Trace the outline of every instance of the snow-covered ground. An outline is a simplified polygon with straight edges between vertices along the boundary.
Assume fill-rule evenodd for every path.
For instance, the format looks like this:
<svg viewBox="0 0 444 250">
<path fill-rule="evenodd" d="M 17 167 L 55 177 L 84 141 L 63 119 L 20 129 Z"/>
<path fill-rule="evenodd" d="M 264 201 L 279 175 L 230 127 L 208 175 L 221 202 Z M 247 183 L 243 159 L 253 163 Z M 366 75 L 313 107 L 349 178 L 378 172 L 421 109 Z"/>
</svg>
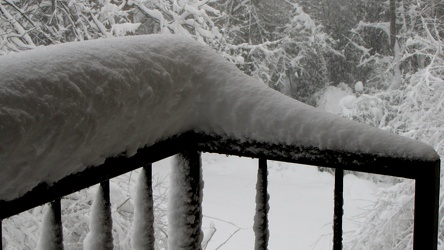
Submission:
<svg viewBox="0 0 444 250">
<path fill-rule="evenodd" d="M 325 172 L 319 172 L 316 167 L 278 162 L 269 162 L 269 176 L 270 212 L 269 216 L 270 230 L 269 249 L 331 249 L 333 205 L 333 192 L 334 178 L 332 174 Z M 208 250 L 219 249 L 241 250 L 254 248 L 253 220 L 255 204 L 255 190 L 258 160 L 256 159 L 244 158 L 214 154 L 203 154 L 202 158 L 204 185 L 203 216 L 203 230 L 206 234 L 213 223 L 216 230 L 208 245 Z M 345 204 L 344 227 L 344 240 L 347 240 L 347 233 L 357 227 L 356 215 L 364 212 L 375 199 L 376 185 L 366 180 L 360 179 L 352 175 L 346 175 L 344 191 Z M 153 174 L 169 175 L 171 159 L 166 159 L 153 165 Z"/>
</svg>

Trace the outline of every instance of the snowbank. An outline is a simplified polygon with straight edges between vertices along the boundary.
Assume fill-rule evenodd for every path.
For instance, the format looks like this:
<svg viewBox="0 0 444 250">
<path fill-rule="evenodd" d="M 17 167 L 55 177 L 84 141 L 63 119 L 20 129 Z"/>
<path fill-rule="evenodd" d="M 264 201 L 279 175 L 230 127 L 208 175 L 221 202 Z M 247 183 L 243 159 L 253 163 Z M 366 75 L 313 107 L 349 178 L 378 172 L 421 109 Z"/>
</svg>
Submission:
<svg viewBox="0 0 444 250">
<path fill-rule="evenodd" d="M 438 159 L 436 152 L 427 145 L 346 120 L 305 105 L 270 89 L 256 80 L 245 75 L 234 66 L 207 48 L 181 36 L 166 35 L 124 37 L 42 47 L 33 50 L 0 57 L 0 192 L 0 200 L 9 200 L 22 195 L 41 182 L 52 183 L 70 174 L 84 170 L 87 166 L 98 165 L 107 157 L 126 152 L 131 156 L 139 148 L 190 130 L 241 139 L 317 147 L 323 149 L 340 149 L 346 151 L 432 160 Z"/>
</svg>

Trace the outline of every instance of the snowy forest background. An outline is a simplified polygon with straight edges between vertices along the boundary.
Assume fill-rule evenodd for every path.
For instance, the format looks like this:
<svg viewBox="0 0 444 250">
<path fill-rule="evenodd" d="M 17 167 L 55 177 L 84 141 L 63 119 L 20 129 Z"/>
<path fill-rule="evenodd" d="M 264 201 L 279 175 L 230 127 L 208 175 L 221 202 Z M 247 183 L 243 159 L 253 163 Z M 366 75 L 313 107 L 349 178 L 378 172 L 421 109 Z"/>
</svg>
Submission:
<svg viewBox="0 0 444 250">
<path fill-rule="evenodd" d="M 440 0 L 396 0 L 378 1 L 356 0 L 117 0 L 0 0 L 0 56 L 6 54 L 53 44 L 128 35 L 163 33 L 183 34 L 213 48 L 247 74 L 259 78 L 267 85 L 289 96 L 314 106 L 326 106 L 326 96 L 338 93 L 344 94 L 339 109 L 331 111 L 346 117 L 433 145 L 440 155 L 444 155 L 444 18 L 444 2 Z M 360 178 L 369 178 L 380 186 L 380 202 L 375 203 L 372 211 L 381 211 L 390 206 L 390 216 L 380 217 L 377 212 L 364 215 L 367 221 L 352 241 L 370 249 L 411 249 L 412 207 L 414 191 L 413 181 L 359 174 Z M 64 235 L 73 249 L 84 236 L 83 231 L 87 231 L 87 222 L 84 217 L 91 202 L 91 195 L 85 195 L 86 199 L 80 199 L 83 194 L 75 194 L 66 198 L 69 202 L 65 209 L 70 221 L 78 231 Z M 35 245 L 38 236 L 36 232 L 21 232 L 24 226 L 36 223 L 34 217 L 42 213 L 42 208 L 22 214 L 20 218 L 4 221 L 5 226 L 16 235 L 23 235 L 14 241 L 20 246 Z M 157 197 L 157 211 L 156 232 L 158 239 L 165 238 L 165 196 L 161 190 Z M 119 213 L 115 226 L 118 236 L 126 239 L 131 223 L 129 213 Z M 439 234 L 440 245 L 444 245 L 444 191 L 441 187 Z M 114 185 L 116 193 L 123 192 L 125 185 Z M 158 240 L 158 249 L 166 248 L 165 240 Z M 411 204 L 407 206 L 392 206 L 406 203 Z M 156 185 L 163 186 L 160 179 Z"/>
</svg>

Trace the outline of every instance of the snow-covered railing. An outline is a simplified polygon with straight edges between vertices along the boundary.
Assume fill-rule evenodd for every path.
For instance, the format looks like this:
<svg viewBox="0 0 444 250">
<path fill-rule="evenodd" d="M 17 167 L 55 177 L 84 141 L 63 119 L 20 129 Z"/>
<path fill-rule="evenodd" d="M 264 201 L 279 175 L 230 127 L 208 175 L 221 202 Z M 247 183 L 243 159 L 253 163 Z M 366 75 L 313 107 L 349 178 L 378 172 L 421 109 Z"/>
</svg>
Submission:
<svg viewBox="0 0 444 250">
<path fill-rule="evenodd" d="M 51 46 L 0 57 L 0 220 L 51 201 L 50 212 L 45 216 L 55 228 L 46 229 L 50 234 L 54 248 L 62 247 L 60 200 L 63 196 L 101 182 L 101 188 L 94 206 L 101 207 L 101 211 L 109 211 L 109 179 L 138 168 L 145 168 L 148 206 L 135 213 L 147 222 L 148 230 L 135 230 L 146 234 L 137 238 L 147 239 L 139 244 L 152 244 L 152 216 L 150 192 L 150 163 L 177 154 L 176 198 L 171 208 L 169 241 L 171 249 L 199 249 L 201 241 L 201 170 L 200 151 L 259 158 L 259 164 L 255 219 L 256 249 L 266 249 L 268 238 L 268 205 L 266 159 L 334 168 L 336 174 L 334 220 L 334 249 L 342 248 L 342 183 L 344 170 L 349 170 L 410 178 L 416 181 L 415 198 L 414 249 L 437 249 L 437 243 L 440 158 L 428 145 L 328 114 L 273 91 L 256 80 L 245 75 L 209 49 L 181 37 L 164 35 L 153 35 L 100 40 Z M 91 228 L 90 236 L 97 230 L 108 231 L 111 224 L 110 213 L 100 213 L 107 226 Z M 91 236 L 90 244 L 109 242 L 109 233 L 101 232 L 104 238 Z"/>
</svg>

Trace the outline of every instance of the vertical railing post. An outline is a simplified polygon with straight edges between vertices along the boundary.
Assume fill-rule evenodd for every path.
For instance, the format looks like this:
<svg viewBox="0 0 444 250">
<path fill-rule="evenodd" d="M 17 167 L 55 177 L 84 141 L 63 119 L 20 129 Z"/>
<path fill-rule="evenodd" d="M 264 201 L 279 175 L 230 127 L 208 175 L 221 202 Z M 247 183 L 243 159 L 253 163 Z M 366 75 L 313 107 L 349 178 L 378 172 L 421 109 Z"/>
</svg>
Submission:
<svg viewBox="0 0 444 250">
<path fill-rule="evenodd" d="M 103 228 L 104 232 L 103 231 L 104 237 L 107 241 L 111 241 L 106 243 L 107 244 L 106 248 L 102 248 L 105 249 L 113 249 L 112 223 L 111 205 L 110 198 L 110 182 L 111 181 L 108 180 L 101 182 L 100 185 L 104 201 L 104 208 L 103 212 L 106 213 L 103 215 L 107 225 Z"/>
<path fill-rule="evenodd" d="M 343 208 L 343 184 L 344 170 L 340 168 L 335 168 L 335 176 L 334 199 L 334 209 L 333 232 L 333 250 L 342 250 L 342 240 Z"/>
<path fill-rule="evenodd" d="M 91 208 L 90 223 L 90 230 L 84 240 L 84 250 L 94 250 L 98 249 L 105 250 L 112 250 L 114 246 L 112 234 L 112 217 L 111 212 L 110 193 L 110 189 L 109 180 L 101 182 L 97 190 L 96 196 L 94 200 Z"/>
<path fill-rule="evenodd" d="M 2 220 L 0 220 L 0 250 L 4 249 L 3 248 L 2 233 Z"/>
<path fill-rule="evenodd" d="M 54 245 L 57 247 L 54 249 L 64 249 L 63 242 L 63 229 L 61 215 L 61 199 L 55 199 L 51 204 L 51 209 L 54 216 L 54 228 L 53 228 L 55 236 L 55 240 Z"/>
<path fill-rule="evenodd" d="M 57 199 L 51 202 L 44 216 L 42 223 L 42 228 L 41 226 L 39 241 L 38 239 L 36 250 L 64 250 L 63 241 L 63 230 L 61 216 L 61 199 Z"/>
<path fill-rule="evenodd" d="M 416 250 L 426 249 L 435 250 L 437 249 L 438 239 L 439 203 L 440 175 L 440 162 L 438 161 L 432 166 L 424 166 L 421 170 L 421 174 L 415 180 L 415 201 L 414 216 L 413 249 Z"/>
<path fill-rule="evenodd" d="M 202 199 L 203 195 L 202 191 L 203 185 L 202 177 L 201 160 L 200 152 L 190 150 L 179 153 L 175 157 L 175 163 L 172 170 L 171 177 L 171 183 L 169 193 L 168 215 L 169 227 L 168 244 L 170 250 L 198 250 L 202 249 L 201 244 L 203 238 L 203 234 L 201 229 L 202 219 Z"/>
<path fill-rule="evenodd" d="M 152 165 L 148 164 L 147 166 L 143 167 L 138 181 L 136 194 L 135 201 L 134 218 L 132 238 L 132 243 L 133 249 L 139 250 L 140 249 L 154 249 L 155 244 L 154 227 L 154 215 L 153 202 L 152 179 Z"/>
<path fill-rule="evenodd" d="M 253 227 L 255 235 L 255 250 L 264 250 L 268 249 L 269 234 L 268 221 L 269 204 L 268 185 L 268 174 L 267 163 L 266 159 L 259 159 L 259 164 L 257 177 L 256 190 L 256 210 L 254 218 L 254 225 Z"/>
</svg>

